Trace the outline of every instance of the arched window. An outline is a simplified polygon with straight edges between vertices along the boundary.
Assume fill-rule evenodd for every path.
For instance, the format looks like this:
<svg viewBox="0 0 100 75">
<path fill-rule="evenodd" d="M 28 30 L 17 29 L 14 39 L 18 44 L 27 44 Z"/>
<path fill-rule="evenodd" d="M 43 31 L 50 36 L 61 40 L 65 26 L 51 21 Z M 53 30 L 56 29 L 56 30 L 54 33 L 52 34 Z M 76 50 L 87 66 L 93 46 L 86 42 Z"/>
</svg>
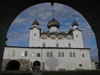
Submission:
<svg viewBox="0 0 100 75">
<path fill-rule="evenodd" d="M 62 57 L 64 57 L 64 52 L 62 52 Z"/>
<path fill-rule="evenodd" d="M 56 47 L 59 47 L 59 44 L 57 42 Z"/>
<path fill-rule="evenodd" d="M 40 57 L 40 53 L 37 53 L 37 57 Z"/>
<path fill-rule="evenodd" d="M 43 43 L 43 47 L 46 47 L 45 43 Z"/>
<path fill-rule="evenodd" d="M 36 33 L 34 33 L 34 36 L 36 36 Z"/>
<path fill-rule="evenodd" d="M 33 57 L 35 57 L 35 53 L 33 51 L 32 56 Z"/>
<path fill-rule="evenodd" d="M 78 35 L 75 36 L 78 37 Z"/>
<path fill-rule="evenodd" d="M 10 50 L 9 49 L 8 56 L 12 56 L 12 51 Z"/>
<path fill-rule="evenodd" d="M 71 48 L 71 44 L 69 43 L 68 42 L 68 47 Z"/>
<path fill-rule="evenodd" d="M 21 56 L 25 56 L 25 52 L 23 50 L 21 53 Z"/>
<path fill-rule="evenodd" d="M 74 51 L 73 53 L 73 57 L 75 57 L 76 56 Z"/>
<path fill-rule="evenodd" d="M 82 54 L 82 57 L 84 57 L 84 54 Z"/>
<path fill-rule="evenodd" d="M 50 57 L 53 57 L 53 52 L 50 52 Z"/>
<path fill-rule="evenodd" d="M 70 52 L 70 57 L 72 57 L 72 52 Z"/>
<path fill-rule="evenodd" d="M 58 53 L 58 57 L 61 57 L 61 55 L 59 51 Z"/>
<path fill-rule="evenodd" d="M 28 56 L 28 52 L 26 50 L 25 52 L 25 56 Z"/>
<path fill-rule="evenodd" d="M 12 53 L 12 56 L 15 56 L 15 51 L 13 49 Z"/>
<path fill-rule="evenodd" d="M 49 52 L 47 52 L 47 57 L 49 57 Z"/>
</svg>

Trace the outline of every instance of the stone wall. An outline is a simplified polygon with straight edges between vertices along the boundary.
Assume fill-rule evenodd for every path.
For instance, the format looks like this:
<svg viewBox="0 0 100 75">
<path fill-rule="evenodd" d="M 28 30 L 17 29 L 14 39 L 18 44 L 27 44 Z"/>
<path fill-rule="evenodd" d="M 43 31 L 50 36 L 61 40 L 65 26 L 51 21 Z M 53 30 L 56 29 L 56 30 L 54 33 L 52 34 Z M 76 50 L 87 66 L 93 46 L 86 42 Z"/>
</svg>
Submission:
<svg viewBox="0 0 100 75">
<path fill-rule="evenodd" d="M 29 70 L 30 66 L 29 67 L 30 61 L 29 60 L 23 59 L 3 59 L 2 67 L 2 71 L 5 71 L 6 70 L 6 66 L 8 63 L 9 62 L 14 60 L 19 62 L 20 63 L 20 67 L 19 70 L 24 70 L 22 71 Z"/>
</svg>

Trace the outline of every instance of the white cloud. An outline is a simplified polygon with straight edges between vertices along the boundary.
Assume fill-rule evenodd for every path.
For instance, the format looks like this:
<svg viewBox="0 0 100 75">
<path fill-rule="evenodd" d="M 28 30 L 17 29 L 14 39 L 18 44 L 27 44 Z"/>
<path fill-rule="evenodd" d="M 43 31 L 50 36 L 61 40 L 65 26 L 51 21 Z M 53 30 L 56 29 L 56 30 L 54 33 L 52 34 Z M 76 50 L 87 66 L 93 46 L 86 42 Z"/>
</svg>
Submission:
<svg viewBox="0 0 100 75">
<path fill-rule="evenodd" d="M 20 32 L 12 31 L 8 33 L 8 43 L 7 43 L 9 47 L 9 44 L 15 46 L 13 45 L 18 46 L 18 42 L 21 41 L 25 42 L 29 41 L 29 33 L 25 33 L 24 31 Z M 20 45 L 21 45 L 21 44 L 20 43 Z"/>
<path fill-rule="evenodd" d="M 52 13 L 50 12 L 47 12 L 39 14 L 39 18 L 43 21 L 49 19 L 52 15 Z"/>
<path fill-rule="evenodd" d="M 66 23 L 63 25 L 71 25 L 73 23 Z"/>
<path fill-rule="evenodd" d="M 12 25 L 18 24 L 16 25 L 18 25 L 23 23 L 28 19 L 24 18 L 17 17 L 13 22 Z"/>
<path fill-rule="evenodd" d="M 47 22 L 39 21 L 40 26 L 44 25 L 45 27 L 47 24 Z"/>
</svg>

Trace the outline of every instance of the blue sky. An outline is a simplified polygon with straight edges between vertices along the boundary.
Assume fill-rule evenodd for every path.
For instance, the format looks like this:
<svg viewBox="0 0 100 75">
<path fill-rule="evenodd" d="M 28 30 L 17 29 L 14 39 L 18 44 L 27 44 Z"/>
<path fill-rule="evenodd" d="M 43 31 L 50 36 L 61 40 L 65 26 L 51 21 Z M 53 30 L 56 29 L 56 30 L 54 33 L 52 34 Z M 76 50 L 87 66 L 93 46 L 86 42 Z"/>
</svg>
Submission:
<svg viewBox="0 0 100 75">
<path fill-rule="evenodd" d="M 53 16 L 52 17 L 52 12 L 53 8 L 55 10 L 54 15 L 55 19 L 59 21 L 60 23 L 60 25 L 59 32 L 63 32 L 63 31 L 67 33 L 70 30 L 68 29 L 72 29 L 71 23 L 72 24 L 74 20 L 73 15 L 77 16 L 75 18 L 75 19 L 78 23 L 79 24 L 78 28 L 82 30 L 82 34 L 84 43 L 84 47 L 87 48 L 91 48 L 90 52 L 92 60 L 97 61 L 98 61 L 98 51 L 96 43 L 95 36 L 89 24 L 83 16 L 77 11 L 67 6 L 61 4 L 55 3 L 53 7 L 52 7 L 50 3 L 44 3 L 40 4 L 37 5 L 33 6 L 32 6 L 28 8 L 19 14 L 15 19 L 11 25 L 8 31 L 7 36 L 8 40 L 7 45 L 10 46 L 21 46 L 28 47 L 29 45 L 29 33 L 30 35 L 29 28 L 33 27 L 32 26 L 32 22 L 35 20 L 35 16 L 36 12 L 38 14 L 37 19 L 39 23 L 39 27 L 40 27 L 43 33 L 43 31 L 45 32 L 50 30 L 47 27 L 47 22 L 51 20 Z"/>
</svg>

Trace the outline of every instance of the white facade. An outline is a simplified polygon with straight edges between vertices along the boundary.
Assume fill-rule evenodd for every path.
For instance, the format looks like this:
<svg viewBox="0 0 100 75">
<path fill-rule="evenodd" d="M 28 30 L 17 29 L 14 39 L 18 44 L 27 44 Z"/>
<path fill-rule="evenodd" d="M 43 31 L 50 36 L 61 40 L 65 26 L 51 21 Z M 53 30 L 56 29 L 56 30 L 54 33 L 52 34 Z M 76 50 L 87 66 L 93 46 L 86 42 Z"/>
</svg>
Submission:
<svg viewBox="0 0 100 75">
<path fill-rule="evenodd" d="M 40 32 L 40 30 L 36 27 L 34 27 L 34 28 L 30 30 L 30 38 L 29 47 L 43 47 L 43 43 L 44 45 L 45 43 L 46 47 L 56 47 L 57 42 L 59 45 L 59 47 L 68 47 L 69 42 L 70 43 L 72 48 L 84 48 L 82 38 L 81 31 L 77 29 L 75 30 L 73 30 L 73 36 L 74 38 L 70 40 L 66 39 L 69 38 L 70 38 L 70 36 L 64 37 L 62 38 L 64 39 L 59 40 L 56 36 L 56 38 L 52 40 L 49 36 L 48 38 L 47 35 L 45 35 L 43 36 L 47 38 L 46 39 L 42 39 L 40 35 L 41 35 Z M 52 33 L 51 37 L 53 35 Z M 55 36 L 54 35 L 54 37 L 55 37 Z"/>
<path fill-rule="evenodd" d="M 89 49 L 88 48 L 84 49 L 86 48 L 82 49 L 84 48 L 71 48 L 73 49 L 69 48 L 70 49 L 66 48 L 52 48 L 54 49 L 50 48 L 41 48 L 43 49 L 39 48 L 35 48 L 25 47 L 27 48 L 21 47 L 16 47 L 18 48 L 14 47 L 6 47 L 5 50 L 4 55 L 4 59 L 9 59 L 13 60 L 18 59 L 23 59 L 30 60 L 30 62 L 34 63 L 35 61 L 39 61 L 41 64 L 41 70 L 43 70 L 43 64 L 42 65 L 43 61 L 45 65 L 44 66 L 45 68 L 44 69 L 50 71 L 55 70 L 57 71 L 61 69 L 70 70 L 84 69 L 87 70 L 89 69 L 90 70 L 92 69 L 91 64 L 90 56 L 89 51 Z M 14 49 L 15 53 L 14 56 L 9 56 L 8 53 L 9 55 L 9 50 L 13 51 Z M 26 56 L 21 56 L 21 52 L 23 51 L 27 51 L 28 53 L 28 55 Z M 50 52 L 48 53 L 52 52 L 53 54 L 52 58 L 51 56 L 47 57 L 47 52 Z M 40 53 L 40 57 L 37 57 L 37 53 Z M 33 57 L 32 58 L 32 53 L 35 53 L 35 56 Z M 60 51 L 61 55 L 59 57 L 59 53 Z M 72 55 L 71 57 L 70 53 L 71 51 Z M 64 53 L 64 56 L 62 56 L 62 53 Z M 75 53 L 75 56 L 72 54 Z M 31 68 L 30 66 L 29 68 Z"/>
<path fill-rule="evenodd" d="M 67 33 L 63 32 L 64 33 L 58 33 L 59 24 L 57 27 L 57 22 L 59 21 L 54 22 L 53 20 L 53 24 L 56 24 L 54 25 L 48 24 L 48 26 L 50 30 L 50 32 L 45 32 L 41 33 L 41 29 L 39 27 L 38 29 L 38 24 L 37 21 L 33 22 L 33 28 L 30 28 L 30 34 L 29 47 L 5 47 L 4 58 L 2 59 L 6 59 L 15 60 L 24 59 L 29 61 L 29 64 L 28 68 L 32 68 L 35 61 L 36 61 L 40 62 L 40 66 L 39 64 L 40 70 L 54 71 L 65 70 L 76 70 L 80 69 L 91 70 L 95 66 L 91 65 L 90 53 L 89 51 L 90 49 L 88 48 L 84 48 L 83 43 L 81 31 L 82 30 L 78 29 L 78 25 L 74 23 L 73 24 L 73 30 L 71 30 Z M 26 50 L 27 54 L 25 56 L 25 52 Z M 38 53 L 39 55 L 39 56 L 37 55 Z M 32 64 L 30 64 L 31 61 Z M 21 65 L 23 65 L 22 63 Z M 35 66 L 36 68 L 36 65 Z"/>
</svg>

